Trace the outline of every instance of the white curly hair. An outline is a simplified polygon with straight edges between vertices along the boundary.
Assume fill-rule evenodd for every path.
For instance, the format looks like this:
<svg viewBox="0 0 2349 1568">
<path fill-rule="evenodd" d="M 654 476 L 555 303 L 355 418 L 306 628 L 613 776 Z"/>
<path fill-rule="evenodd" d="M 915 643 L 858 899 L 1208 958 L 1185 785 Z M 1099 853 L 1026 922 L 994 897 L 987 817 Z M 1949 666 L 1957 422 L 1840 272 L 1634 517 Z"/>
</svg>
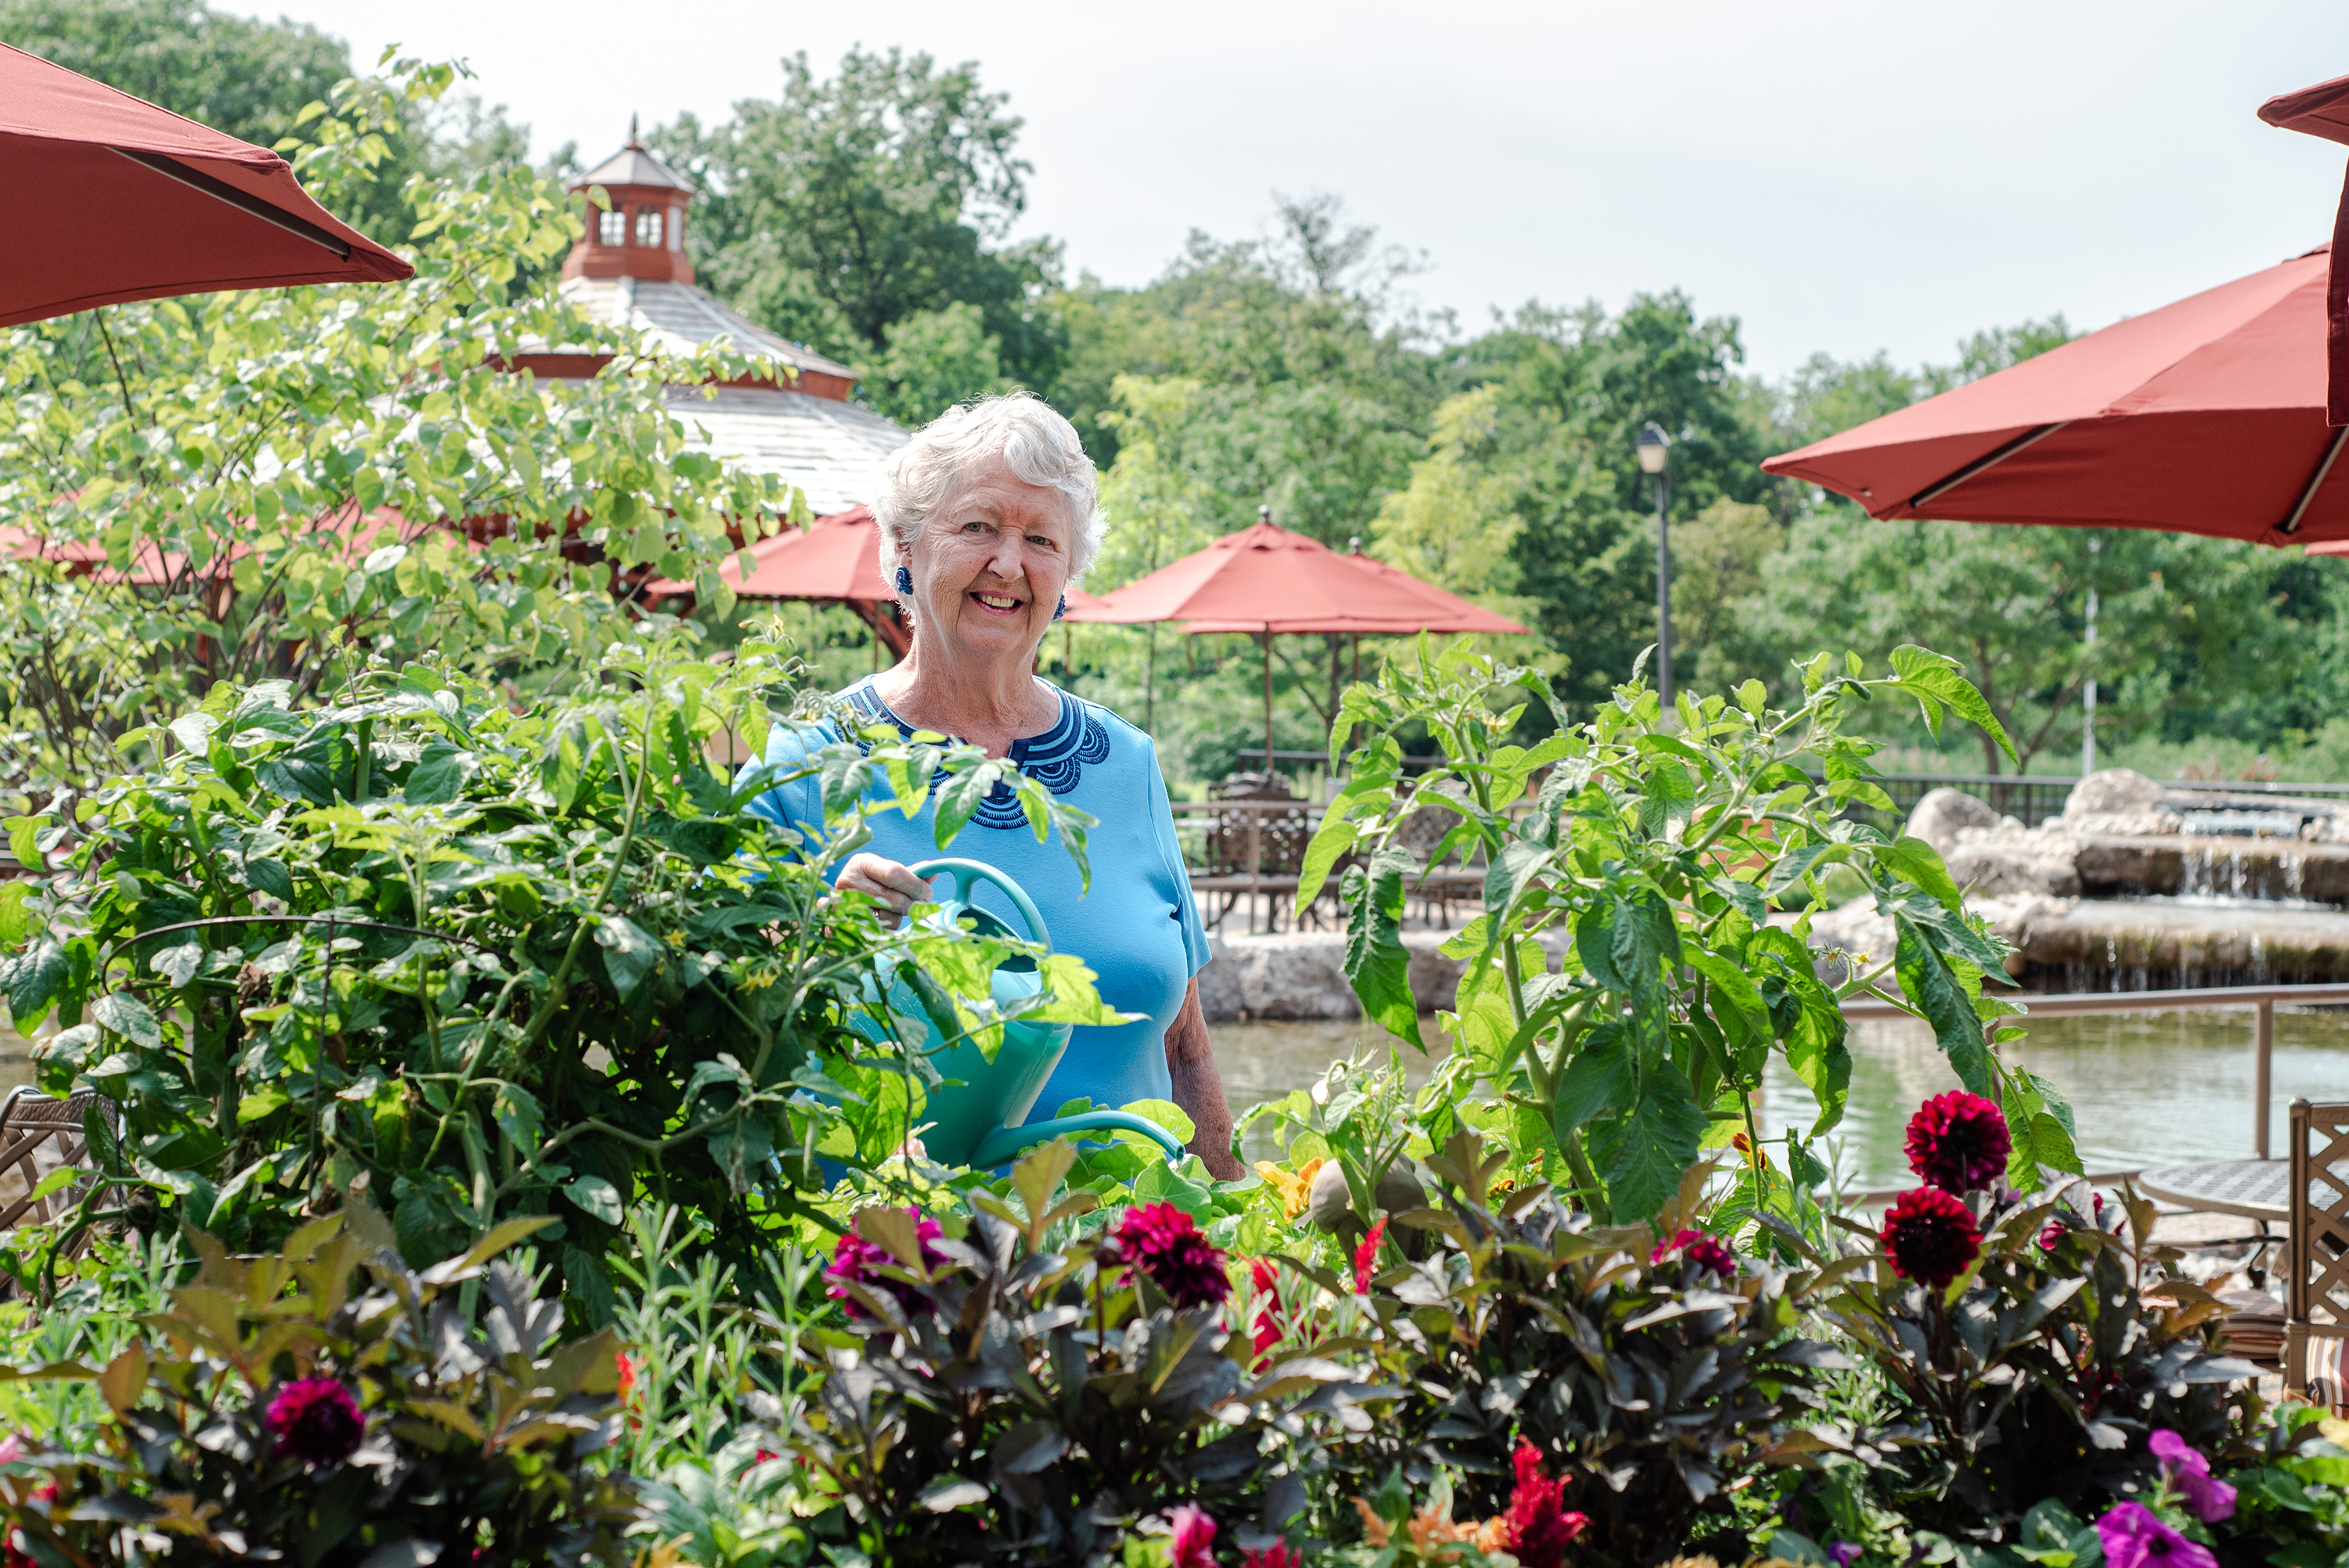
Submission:
<svg viewBox="0 0 2349 1568">
<path fill-rule="evenodd" d="M 879 526 L 880 567 L 885 581 L 893 580 L 899 552 L 908 547 L 923 522 L 953 494 L 966 472 L 999 456 L 1014 476 L 1025 482 L 1058 491 L 1065 500 L 1072 530 L 1071 584 L 1080 581 L 1102 548 L 1106 525 L 1098 500 L 1097 471 L 1070 422 L 1031 393 L 1014 392 L 952 408 L 916 432 L 890 459 L 873 510 Z"/>
</svg>

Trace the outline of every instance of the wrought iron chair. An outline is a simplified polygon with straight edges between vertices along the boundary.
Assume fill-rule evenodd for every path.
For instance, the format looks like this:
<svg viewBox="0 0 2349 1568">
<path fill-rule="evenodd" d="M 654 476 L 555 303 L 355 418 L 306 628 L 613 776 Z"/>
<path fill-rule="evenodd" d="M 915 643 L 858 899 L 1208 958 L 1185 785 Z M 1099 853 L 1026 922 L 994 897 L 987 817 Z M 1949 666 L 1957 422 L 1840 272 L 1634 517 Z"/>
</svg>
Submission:
<svg viewBox="0 0 2349 1568">
<path fill-rule="evenodd" d="M 2349 1350 L 2349 1104 L 2315 1104 L 2295 1098 L 2289 1105 L 2288 1232 L 2283 1266 L 2286 1307 L 2282 1370 L 2286 1391 L 2336 1408 L 2349 1403 L 2349 1389 L 2344 1389 L 2344 1350 Z"/>
<path fill-rule="evenodd" d="M 86 1089 L 62 1100 L 20 1086 L 0 1099 L 0 1230 L 51 1222 L 80 1203 L 82 1183 L 76 1181 L 45 1195 L 37 1195 L 42 1182 L 59 1168 L 88 1167 L 89 1157 L 86 1130 L 88 1113 L 94 1106 L 111 1119 L 112 1104 Z M 89 1240 L 86 1232 L 72 1250 L 78 1253 Z"/>
</svg>

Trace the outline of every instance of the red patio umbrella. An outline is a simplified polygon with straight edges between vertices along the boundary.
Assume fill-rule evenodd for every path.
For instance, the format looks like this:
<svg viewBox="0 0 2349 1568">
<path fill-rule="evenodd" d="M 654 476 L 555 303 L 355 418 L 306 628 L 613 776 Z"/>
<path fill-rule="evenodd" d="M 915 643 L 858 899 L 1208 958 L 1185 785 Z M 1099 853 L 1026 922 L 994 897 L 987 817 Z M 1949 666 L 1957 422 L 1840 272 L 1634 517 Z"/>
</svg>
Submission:
<svg viewBox="0 0 2349 1568">
<path fill-rule="evenodd" d="M 285 160 L 5 45 L 0 45 L 0 166 L 7 170 L 11 219 L 0 239 L 0 326 L 23 324 L 110 303 L 235 289 L 408 278 L 413 267 L 333 217 L 302 191 Z"/>
<path fill-rule="evenodd" d="M 1393 635 L 1428 631 L 1523 633 L 1527 629 L 1371 558 L 1342 553 L 1265 520 L 1109 593 L 1094 608 L 1071 608 L 1068 619 L 1123 624 L 1184 621 L 1192 634 L 1244 633 L 1259 637 L 1264 652 L 1265 766 L 1272 765 L 1271 637 L 1307 633 Z"/>
<path fill-rule="evenodd" d="M 2333 427 L 2349 425 L 2349 260 L 2343 259 L 2349 251 L 2349 182 L 2345 186 L 2336 215 L 2326 295 L 2328 390 L 2327 418 Z M 2269 124 L 2349 144 L 2349 76 L 2270 98 L 2258 113 Z"/>
<path fill-rule="evenodd" d="M 2330 246 L 2119 323 L 1999 372 L 1763 463 L 1765 471 L 1806 480 L 1856 500 L 1875 518 L 2159 529 L 2283 545 L 2349 538 L 2349 465 L 2334 468 L 2347 428 L 2328 428 L 2324 325 Z"/>
</svg>

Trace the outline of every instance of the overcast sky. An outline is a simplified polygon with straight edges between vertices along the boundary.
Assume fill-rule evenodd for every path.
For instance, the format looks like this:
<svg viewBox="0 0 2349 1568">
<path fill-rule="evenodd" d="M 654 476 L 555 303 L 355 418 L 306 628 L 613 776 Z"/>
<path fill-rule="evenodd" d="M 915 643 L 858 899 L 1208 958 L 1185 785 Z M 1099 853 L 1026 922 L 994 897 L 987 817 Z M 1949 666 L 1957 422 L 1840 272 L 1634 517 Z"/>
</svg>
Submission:
<svg viewBox="0 0 2349 1568">
<path fill-rule="evenodd" d="M 1020 150 L 1034 165 L 1026 232 L 1061 237 L 1071 265 L 1120 284 L 1154 277 L 1195 226 L 1228 238 L 1261 232 L 1274 192 L 1333 191 L 1388 242 L 1428 253 L 1417 296 L 1479 328 L 1493 309 L 1682 287 L 1703 313 L 1740 316 L 1750 367 L 1776 377 L 1819 349 L 1847 359 L 1886 350 L 1900 364 L 1948 359 L 1965 333 L 2061 311 L 2077 326 L 2098 326 L 2299 253 L 2328 237 L 2349 150 L 2259 123 L 2264 98 L 2349 71 L 2349 7 L 2338 0 L 1842 3 L 1301 5 L 1270 0 L 1113 5 L 688 0 L 526 5 L 498 0 L 298 0 L 261 6 L 223 0 L 223 8 L 295 16 L 347 38 L 364 61 L 383 46 L 471 62 L 481 95 L 532 127 L 536 154 L 573 139 L 591 163 L 624 141 L 628 115 L 723 117 L 735 99 L 778 94 L 781 57 L 802 49 L 822 68 L 856 42 L 973 60 L 1026 122 Z"/>
</svg>

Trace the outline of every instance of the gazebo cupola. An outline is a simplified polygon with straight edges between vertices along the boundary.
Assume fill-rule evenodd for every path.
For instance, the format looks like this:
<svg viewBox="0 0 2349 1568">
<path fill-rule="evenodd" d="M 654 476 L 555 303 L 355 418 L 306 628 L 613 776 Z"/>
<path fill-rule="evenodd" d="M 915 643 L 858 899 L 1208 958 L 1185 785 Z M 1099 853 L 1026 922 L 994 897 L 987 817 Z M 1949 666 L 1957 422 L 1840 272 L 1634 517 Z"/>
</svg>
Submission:
<svg viewBox="0 0 2349 1568">
<path fill-rule="evenodd" d="M 598 209 L 591 200 L 585 206 L 585 234 L 573 247 L 561 271 L 564 278 L 633 278 L 692 284 L 696 274 L 684 249 L 687 207 L 696 193 L 694 187 L 640 144 L 633 118 L 628 141 L 622 150 L 574 183 L 572 191 L 583 194 L 600 185 L 609 196 L 609 210 Z"/>
</svg>

